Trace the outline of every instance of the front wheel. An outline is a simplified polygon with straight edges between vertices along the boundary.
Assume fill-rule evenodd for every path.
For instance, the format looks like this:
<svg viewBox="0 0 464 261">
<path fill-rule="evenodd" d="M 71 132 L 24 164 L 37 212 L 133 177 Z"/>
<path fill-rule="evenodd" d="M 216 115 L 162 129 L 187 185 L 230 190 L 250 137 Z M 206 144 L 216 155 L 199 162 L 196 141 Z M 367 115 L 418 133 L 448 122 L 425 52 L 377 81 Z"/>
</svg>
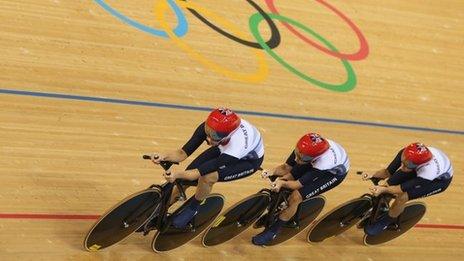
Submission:
<svg viewBox="0 0 464 261">
<path fill-rule="evenodd" d="M 245 230 L 259 218 L 269 205 L 270 197 L 268 193 L 256 193 L 242 200 L 231 207 L 222 215 L 218 216 L 212 226 L 205 233 L 202 241 L 204 246 L 214 246 L 225 242 L 237 236 Z"/>
<path fill-rule="evenodd" d="M 161 199 L 161 191 L 157 188 L 150 188 L 145 190 L 135 193 L 127 197 L 104 214 L 99 219 L 92 227 L 85 238 L 84 243 L 84 248 L 89 251 L 97 251 L 110 246 L 119 242 L 127 237 L 139 228 L 149 219 L 153 216 L 159 207 Z"/>
<path fill-rule="evenodd" d="M 370 198 L 366 197 L 361 197 L 349 201 L 337 207 L 331 211 L 327 213 L 313 224 L 307 236 L 308 242 L 313 243 L 317 243 L 321 242 L 327 238 L 338 235 L 338 234 L 342 233 L 350 228 L 361 220 L 366 212 L 368 212 L 372 207 L 372 202 Z"/>
</svg>

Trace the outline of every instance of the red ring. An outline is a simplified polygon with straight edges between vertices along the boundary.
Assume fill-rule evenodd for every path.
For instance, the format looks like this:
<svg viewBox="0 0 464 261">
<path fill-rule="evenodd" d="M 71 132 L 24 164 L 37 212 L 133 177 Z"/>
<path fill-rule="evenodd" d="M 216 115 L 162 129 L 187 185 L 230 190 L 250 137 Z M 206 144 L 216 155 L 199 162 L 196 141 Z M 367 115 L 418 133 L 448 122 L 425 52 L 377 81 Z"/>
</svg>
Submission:
<svg viewBox="0 0 464 261">
<path fill-rule="evenodd" d="M 315 0 L 330 9 L 346 22 L 350 27 L 356 34 L 358 38 L 360 45 L 360 49 L 356 53 L 348 54 L 332 51 L 323 46 L 320 45 L 314 41 L 313 41 L 297 31 L 297 30 L 287 23 L 286 22 L 282 22 L 284 26 L 288 28 L 295 35 L 302 40 L 318 49 L 323 52 L 330 55 L 341 59 L 352 60 L 352 61 L 361 60 L 367 57 L 369 52 L 368 44 L 366 39 L 358 27 L 346 16 L 342 12 L 338 10 L 334 7 L 327 3 L 322 0 Z M 279 13 L 274 4 L 274 0 L 265 0 L 268 7 L 273 13 L 278 14 Z"/>
</svg>

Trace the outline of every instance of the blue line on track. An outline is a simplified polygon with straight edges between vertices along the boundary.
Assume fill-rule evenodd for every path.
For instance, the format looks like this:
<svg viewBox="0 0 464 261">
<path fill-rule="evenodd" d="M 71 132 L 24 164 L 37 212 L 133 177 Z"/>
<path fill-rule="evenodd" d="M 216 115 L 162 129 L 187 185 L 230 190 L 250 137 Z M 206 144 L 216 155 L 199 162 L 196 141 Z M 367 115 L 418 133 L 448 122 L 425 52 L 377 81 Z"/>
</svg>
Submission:
<svg viewBox="0 0 464 261">
<path fill-rule="evenodd" d="M 112 15 L 116 17 L 123 22 L 133 27 L 150 34 L 158 37 L 168 38 L 168 34 L 165 31 L 156 29 L 143 24 L 124 15 L 109 5 L 103 0 L 93 0 L 98 4 L 105 10 Z M 181 37 L 187 34 L 188 30 L 188 23 L 185 16 L 179 6 L 172 0 L 168 0 L 169 4 L 175 13 L 178 21 L 178 26 L 172 31 L 177 35 L 175 36 Z"/>
<path fill-rule="evenodd" d="M 127 100 L 101 97 L 96 97 L 64 94 L 27 91 L 6 89 L 0 89 L 0 94 L 6 94 L 39 97 L 63 99 L 82 101 L 98 102 L 129 105 L 153 107 L 184 110 L 203 111 L 211 111 L 210 107 L 193 106 L 161 103 L 156 102 Z M 251 111 L 239 110 L 234 110 L 238 113 L 245 115 L 259 116 L 264 117 L 310 121 L 355 125 L 376 127 L 407 130 L 429 132 L 464 135 L 464 131 L 421 127 L 402 125 L 377 123 L 362 121 L 349 120 L 329 118 L 320 117 L 304 116 L 283 114 Z"/>
</svg>

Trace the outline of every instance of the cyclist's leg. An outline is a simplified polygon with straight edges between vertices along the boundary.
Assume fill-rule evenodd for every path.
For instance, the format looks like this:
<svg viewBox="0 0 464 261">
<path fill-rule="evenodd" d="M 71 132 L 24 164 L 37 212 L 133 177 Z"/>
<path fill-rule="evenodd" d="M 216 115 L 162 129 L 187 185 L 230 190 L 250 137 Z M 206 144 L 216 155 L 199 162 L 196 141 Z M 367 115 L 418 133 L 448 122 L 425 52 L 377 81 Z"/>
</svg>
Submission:
<svg viewBox="0 0 464 261">
<path fill-rule="evenodd" d="M 279 216 L 279 219 L 286 222 L 290 220 L 295 214 L 297 211 L 299 205 L 303 200 L 303 198 L 301 194 L 298 190 L 294 190 L 290 195 L 288 199 L 288 207 L 284 210 L 283 210 Z"/>
<path fill-rule="evenodd" d="M 416 199 L 419 198 L 431 196 L 442 192 L 446 190 L 453 179 L 451 177 L 450 179 L 434 180 L 427 184 L 423 186 L 417 188 L 413 188 L 415 189 L 407 192 L 410 200 Z"/>
<path fill-rule="evenodd" d="M 405 192 L 394 195 L 396 196 L 390 208 L 388 215 L 392 218 L 396 218 L 403 212 L 406 202 L 410 199 L 408 195 L 409 194 Z M 389 186 L 394 186 L 399 185 L 409 180 L 413 179 L 417 177 L 417 175 L 414 171 L 408 172 L 397 171 L 389 178 L 387 182 Z"/>
<path fill-rule="evenodd" d="M 298 208 L 298 205 L 304 200 L 316 196 L 332 189 L 339 185 L 344 179 L 346 175 L 334 175 L 326 172 L 314 176 L 315 180 L 310 184 L 305 185 L 301 188 L 292 192 L 289 199 L 289 207 L 283 211 L 280 215 L 280 220 L 287 221 L 291 219 L 295 214 Z"/>
<path fill-rule="evenodd" d="M 232 165 L 223 167 L 217 171 L 204 175 L 199 178 L 198 183 L 197 190 L 195 194 L 195 198 L 200 201 L 204 199 L 211 191 L 214 184 L 219 181 L 224 182 L 235 180 L 247 177 L 257 171 L 261 164 L 262 164 L 263 158 L 253 160 L 240 160 L 236 163 Z"/>
<path fill-rule="evenodd" d="M 389 210 L 388 215 L 393 218 L 397 218 L 404 210 L 406 203 L 406 202 L 410 200 L 407 192 L 402 192 L 404 193 L 397 194 L 396 197 Z"/>
<path fill-rule="evenodd" d="M 201 203 L 210 193 L 214 184 L 218 181 L 229 181 L 241 178 L 250 175 L 256 171 L 259 167 L 262 162 L 262 158 L 258 160 L 241 160 L 237 163 L 223 168 L 213 172 L 200 176 L 195 194 L 188 207 L 173 219 L 173 225 L 176 227 L 183 227 L 195 216 L 198 211 L 199 207 Z M 258 167 L 256 165 L 259 163 Z"/>
<path fill-rule="evenodd" d="M 445 191 L 451 182 L 451 179 L 445 179 L 441 180 L 434 180 L 427 184 L 423 185 L 419 185 L 399 195 L 400 196 L 399 201 L 400 204 L 396 204 L 398 200 L 398 195 L 397 200 L 393 203 L 390 209 L 390 216 L 397 217 L 404 211 L 404 207 L 407 201 L 419 198 L 426 197 Z"/>
<path fill-rule="evenodd" d="M 203 163 L 215 158 L 219 157 L 220 153 L 220 151 L 218 147 L 210 147 L 203 152 L 199 155 L 187 166 L 186 170 L 189 170 L 197 168 Z M 179 195 L 179 191 L 178 191 L 177 187 L 174 187 L 171 195 L 170 204 L 172 204 L 176 202 Z M 181 183 L 185 191 L 188 187 L 192 186 L 196 186 L 198 182 L 198 180 L 196 181 L 184 181 Z"/>
<path fill-rule="evenodd" d="M 187 166 L 186 170 L 189 170 L 197 168 L 202 164 L 212 159 L 219 157 L 221 153 L 218 147 L 211 147 L 207 149 L 199 155 Z"/>
<path fill-rule="evenodd" d="M 397 217 L 404 211 L 406 203 L 409 200 L 416 199 L 421 197 L 425 197 L 442 192 L 447 188 L 451 181 L 451 179 L 447 180 L 434 180 L 425 184 L 419 184 L 411 189 L 407 191 L 397 194 L 395 200 L 390 208 L 388 215 L 385 215 L 376 222 L 365 227 L 365 232 L 369 235 L 373 236 L 378 234 L 382 232 L 387 226 L 397 221 Z"/>
<path fill-rule="evenodd" d="M 255 173 L 260 167 L 263 161 L 264 157 L 258 159 L 254 159 L 240 160 L 235 164 L 218 170 L 218 182 L 226 182 L 244 178 L 249 176 Z"/>
</svg>

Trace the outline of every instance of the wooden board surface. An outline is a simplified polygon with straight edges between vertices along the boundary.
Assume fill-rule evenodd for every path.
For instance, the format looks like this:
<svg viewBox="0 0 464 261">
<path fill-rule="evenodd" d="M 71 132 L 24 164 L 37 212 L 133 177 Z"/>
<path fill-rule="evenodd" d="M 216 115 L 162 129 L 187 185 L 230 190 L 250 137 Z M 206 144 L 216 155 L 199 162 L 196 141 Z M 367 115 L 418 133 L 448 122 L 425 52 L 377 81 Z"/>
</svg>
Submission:
<svg viewBox="0 0 464 261">
<path fill-rule="evenodd" d="M 346 22 L 327 7 L 327 2 L 351 21 L 368 42 L 368 55 L 349 62 L 357 80 L 353 90 L 345 92 L 327 90 L 292 73 L 264 51 L 242 45 L 214 31 L 189 12 L 182 1 L 176 1 L 188 24 L 187 33 L 179 39 L 218 66 L 241 73 L 252 73 L 262 66 L 259 82 L 233 79 L 233 74 L 217 72 L 180 47 L 172 39 L 145 32 L 120 20 L 99 4 L 107 4 L 125 16 L 153 29 L 162 30 L 158 9 L 166 0 L 106 1 L 21 0 L 17 1 L 0 1 L 0 260 L 147 260 L 161 258 L 169 260 L 204 259 L 316 259 L 373 260 L 399 258 L 451 260 L 463 258 L 464 216 L 460 209 L 464 197 L 462 172 L 464 168 L 463 151 L 464 117 L 462 85 L 464 81 L 464 1 L 370 1 L 366 0 L 344 1 L 274 1 L 280 13 L 308 27 L 344 53 L 357 53 L 360 46 L 357 36 Z M 323 213 L 343 202 L 367 192 L 370 185 L 359 180 L 355 170 L 372 171 L 385 166 L 402 146 L 416 140 L 444 150 L 453 162 L 455 174 L 452 184 L 445 193 L 424 199 L 429 209 L 420 224 L 437 224 L 437 228 L 415 228 L 402 237 L 386 245 L 375 247 L 363 247 L 361 231 L 351 230 L 314 247 L 303 240 L 306 233 L 278 247 L 258 248 L 250 244 L 251 236 L 256 232 L 250 229 L 232 241 L 214 248 L 203 248 L 199 239 L 171 253 L 157 254 L 150 251 L 150 237 L 133 236 L 119 245 L 99 253 L 88 253 L 83 250 L 82 241 L 93 220 L 68 219 L 75 215 L 99 215 L 125 196 L 162 180 L 161 171 L 140 158 L 142 154 L 157 151 L 162 152 L 182 146 L 196 127 L 207 115 L 205 108 L 225 106 L 242 111 L 242 117 L 257 125 L 264 137 L 266 148 L 265 169 L 284 161 L 298 138 L 307 131 L 315 131 L 342 144 L 350 155 L 352 172 L 340 186 L 326 194 L 328 201 Z M 273 20 L 280 32 L 281 44 L 272 50 L 295 68 L 319 81 L 340 84 L 346 81 L 347 73 L 341 61 L 302 41 L 277 20 Z M 246 1 L 226 1 L 188 0 L 191 7 L 227 31 L 254 42 L 249 26 L 249 18 L 257 11 Z M 225 194 L 227 207 L 267 185 L 257 174 L 247 179 L 215 185 L 214 192 Z M 173 29 L 178 23 L 173 12 L 165 12 L 166 24 Z M 272 30 L 263 21 L 258 27 L 264 39 L 269 39 Z M 18 214 L 45 214 L 42 218 L 29 219 Z M 264 11 L 270 12 L 265 0 L 255 0 Z M 322 45 L 316 37 L 299 30 L 304 35 Z M 72 215 L 63 220 L 49 215 Z M 444 229 L 444 225 L 459 225 L 454 229 Z"/>
</svg>

